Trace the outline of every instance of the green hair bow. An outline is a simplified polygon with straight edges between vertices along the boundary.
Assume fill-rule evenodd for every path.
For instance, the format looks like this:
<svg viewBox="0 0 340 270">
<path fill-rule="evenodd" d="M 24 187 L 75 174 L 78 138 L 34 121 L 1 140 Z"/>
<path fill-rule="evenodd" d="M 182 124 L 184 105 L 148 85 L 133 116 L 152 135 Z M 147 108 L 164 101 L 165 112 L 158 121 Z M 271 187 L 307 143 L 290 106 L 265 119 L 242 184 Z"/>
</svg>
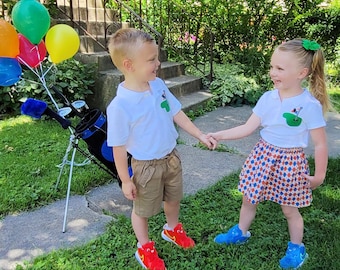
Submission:
<svg viewBox="0 0 340 270">
<path fill-rule="evenodd" d="M 305 50 L 307 50 L 316 51 L 320 49 L 322 47 L 315 41 L 311 41 L 306 39 L 302 41 L 302 45 Z"/>
</svg>

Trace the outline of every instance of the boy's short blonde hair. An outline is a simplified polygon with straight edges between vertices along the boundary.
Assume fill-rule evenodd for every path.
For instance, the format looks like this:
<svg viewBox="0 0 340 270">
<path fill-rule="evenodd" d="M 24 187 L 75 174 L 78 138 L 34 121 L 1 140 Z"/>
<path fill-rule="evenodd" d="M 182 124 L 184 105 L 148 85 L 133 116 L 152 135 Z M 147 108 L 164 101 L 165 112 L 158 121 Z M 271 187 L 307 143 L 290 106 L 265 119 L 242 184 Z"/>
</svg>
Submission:
<svg viewBox="0 0 340 270">
<path fill-rule="evenodd" d="M 120 29 L 116 32 L 114 34 L 110 39 L 108 45 L 109 52 L 112 60 L 115 66 L 119 69 L 121 69 L 124 59 L 132 59 L 135 53 L 142 44 L 146 42 L 155 42 L 155 39 L 149 34 L 140 30 L 133 28 L 126 28 L 124 29 Z"/>
</svg>

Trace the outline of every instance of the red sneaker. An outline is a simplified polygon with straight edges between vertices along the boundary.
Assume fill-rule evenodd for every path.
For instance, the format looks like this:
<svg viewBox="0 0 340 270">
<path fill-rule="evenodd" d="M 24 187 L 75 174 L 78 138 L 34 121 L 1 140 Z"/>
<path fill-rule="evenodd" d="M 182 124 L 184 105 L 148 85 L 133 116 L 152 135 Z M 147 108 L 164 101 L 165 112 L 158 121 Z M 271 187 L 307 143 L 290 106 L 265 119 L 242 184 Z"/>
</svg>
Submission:
<svg viewBox="0 0 340 270">
<path fill-rule="evenodd" d="M 167 241 L 171 242 L 183 248 L 191 248 L 195 246 L 195 244 L 194 240 L 187 236 L 185 232 L 181 223 L 180 223 L 172 230 L 168 230 L 164 228 L 163 229 L 162 234 L 162 238 Z"/>
<path fill-rule="evenodd" d="M 135 256 L 137 260 L 143 267 L 143 268 L 151 270 L 166 270 L 165 265 L 163 260 L 158 257 L 158 254 L 154 246 L 154 242 L 150 241 L 137 249 Z"/>
</svg>

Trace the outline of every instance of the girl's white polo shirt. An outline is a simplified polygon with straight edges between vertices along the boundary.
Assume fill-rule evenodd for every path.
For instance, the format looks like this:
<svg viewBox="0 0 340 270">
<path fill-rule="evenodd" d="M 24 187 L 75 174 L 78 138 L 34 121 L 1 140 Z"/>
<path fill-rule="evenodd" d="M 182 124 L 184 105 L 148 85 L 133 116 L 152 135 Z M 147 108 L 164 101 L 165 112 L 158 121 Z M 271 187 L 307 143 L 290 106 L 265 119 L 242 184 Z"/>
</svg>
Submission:
<svg viewBox="0 0 340 270">
<path fill-rule="evenodd" d="M 277 89 L 274 89 L 263 94 L 253 109 L 254 113 L 261 118 L 261 126 L 263 127 L 260 132 L 262 138 L 269 143 L 279 147 L 289 148 L 298 147 L 302 147 L 304 148 L 308 146 L 309 130 L 324 127 L 326 124 L 323 116 L 322 107 L 319 101 L 311 95 L 311 94 L 306 88 L 300 95 L 293 97 L 281 100 Z"/>
<path fill-rule="evenodd" d="M 123 83 L 119 84 L 116 97 L 111 102 L 107 108 L 107 142 L 108 146 L 120 146 L 125 145 L 127 150 L 135 159 L 144 160 L 160 159 L 170 153 L 175 147 L 178 134 L 173 121 L 173 117 L 181 110 L 181 104 L 169 90 L 165 84 L 161 79 L 157 78 L 149 82 L 150 90 L 143 92 L 138 92 L 127 89 L 123 87 Z"/>
</svg>

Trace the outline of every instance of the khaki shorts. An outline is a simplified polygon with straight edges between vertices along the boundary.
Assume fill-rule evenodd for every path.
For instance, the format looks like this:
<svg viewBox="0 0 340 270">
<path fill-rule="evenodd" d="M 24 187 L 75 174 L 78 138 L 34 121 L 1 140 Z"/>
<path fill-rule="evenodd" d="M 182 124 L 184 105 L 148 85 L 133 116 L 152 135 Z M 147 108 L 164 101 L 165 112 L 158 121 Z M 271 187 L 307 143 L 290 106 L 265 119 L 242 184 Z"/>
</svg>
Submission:
<svg viewBox="0 0 340 270">
<path fill-rule="evenodd" d="M 137 189 L 137 195 L 136 199 L 133 203 L 133 209 L 136 215 L 143 217 L 150 217 L 160 212 L 163 201 L 180 201 L 183 197 L 183 188 L 182 169 L 181 162 L 178 151 L 175 149 L 169 154 L 162 159 L 148 160 L 137 160 L 132 158 L 131 162 L 133 173 L 134 173 L 132 179 Z"/>
</svg>

